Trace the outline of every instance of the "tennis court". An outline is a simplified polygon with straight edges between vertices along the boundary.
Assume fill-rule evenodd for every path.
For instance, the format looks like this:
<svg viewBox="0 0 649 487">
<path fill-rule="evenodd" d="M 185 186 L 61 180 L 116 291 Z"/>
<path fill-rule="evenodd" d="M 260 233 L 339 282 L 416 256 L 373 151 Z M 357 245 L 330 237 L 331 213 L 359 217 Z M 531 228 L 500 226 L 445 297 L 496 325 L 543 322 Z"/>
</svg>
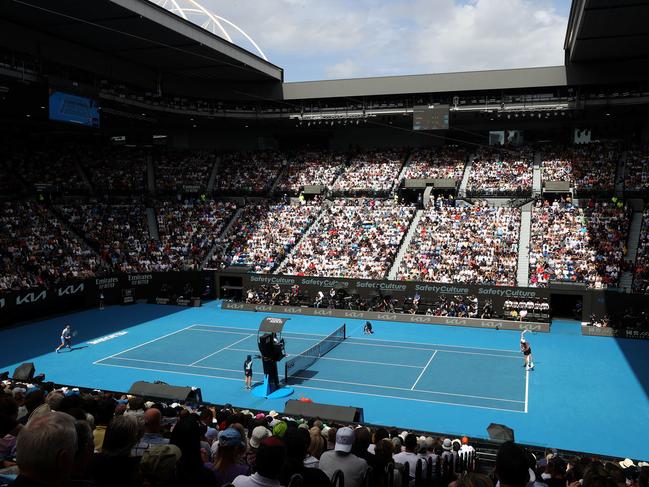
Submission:
<svg viewBox="0 0 649 487">
<path fill-rule="evenodd" d="M 349 337 L 343 340 L 342 336 L 331 343 L 332 349 L 305 369 L 301 365 L 294 368 L 289 378 L 290 385 L 297 389 L 331 391 L 370 396 L 523 413 L 527 412 L 529 373 L 523 368 L 520 353 L 514 350 L 490 349 L 394 341 L 369 338 Z M 201 324 L 194 324 L 95 361 L 97 365 L 164 372 L 241 381 L 243 360 L 247 354 L 258 355 L 256 330 Z M 326 339 L 326 335 L 290 332 L 283 335 L 286 342 L 287 361 Z M 262 381 L 261 362 L 257 357 L 253 379 L 258 382 Z"/>
</svg>

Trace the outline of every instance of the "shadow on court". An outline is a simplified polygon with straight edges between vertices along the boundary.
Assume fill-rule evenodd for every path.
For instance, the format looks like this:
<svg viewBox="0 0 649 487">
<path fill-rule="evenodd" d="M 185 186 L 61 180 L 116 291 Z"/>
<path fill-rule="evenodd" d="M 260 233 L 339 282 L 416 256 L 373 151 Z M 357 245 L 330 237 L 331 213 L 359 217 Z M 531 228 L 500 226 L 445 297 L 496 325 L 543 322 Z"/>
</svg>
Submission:
<svg viewBox="0 0 649 487">
<path fill-rule="evenodd" d="M 60 342 L 60 332 L 68 322 L 78 334 L 72 341 L 74 350 L 79 350 L 81 345 L 74 345 L 105 336 L 118 331 L 137 326 L 143 323 L 175 314 L 188 309 L 184 307 L 165 305 L 136 304 L 131 306 L 111 306 L 102 311 L 94 309 L 54 317 L 46 320 L 19 325 L 0 330 L 0 341 L 3 345 L 3 351 L 0 357 L 0 368 L 8 365 L 22 362 L 52 352 Z"/>
</svg>

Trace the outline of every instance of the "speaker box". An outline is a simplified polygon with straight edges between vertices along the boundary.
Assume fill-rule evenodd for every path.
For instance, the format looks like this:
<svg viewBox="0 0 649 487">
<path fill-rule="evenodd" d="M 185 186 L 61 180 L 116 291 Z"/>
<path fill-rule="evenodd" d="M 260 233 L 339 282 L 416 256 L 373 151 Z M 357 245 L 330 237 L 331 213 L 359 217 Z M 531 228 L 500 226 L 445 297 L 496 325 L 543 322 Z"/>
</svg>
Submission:
<svg viewBox="0 0 649 487">
<path fill-rule="evenodd" d="M 150 398 L 178 402 L 191 401 L 198 402 L 202 402 L 202 394 L 200 388 L 193 389 L 192 387 L 187 387 L 175 386 L 163 383 L 152 383 L 143 381 L 139 381 L 132 384 L 127 394 Z"/>
<path fill-rule="evenodd" d="M 363 422 L 363 409 L 355 407 L 346 407 L 333 405 L 314 403 L 303 402 L 298 400 L 288 400 L 285 405 L 284 413 L 288 416 L 301 416 L 305 417 L 326 419 L 344 423 L 356 423 Z"/>
<path fill-rule="evenodd" d="M 32 380 L 35 372 L 35 368 L 33 363 L 24 363 L 15 369 L 13 376 L 13 379 L 21 381 L 28 381 Z"/>
<path fill-rule="evenodd" d="M 500 442 L 515 441 L 514 436 L 514 430 L 506 426 L 501 424 L 492 423 L 487 427 L 487 431 L 490 439 L 496 441 Z"/>
</svg>

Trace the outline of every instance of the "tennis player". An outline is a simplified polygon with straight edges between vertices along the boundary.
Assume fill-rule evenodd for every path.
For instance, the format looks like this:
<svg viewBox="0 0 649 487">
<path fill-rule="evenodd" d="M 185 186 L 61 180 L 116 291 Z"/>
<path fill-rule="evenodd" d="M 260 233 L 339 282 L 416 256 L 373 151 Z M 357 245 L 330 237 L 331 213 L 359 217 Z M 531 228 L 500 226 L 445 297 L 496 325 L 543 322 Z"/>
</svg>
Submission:
<svg viewBox="0 0 649 487">
<path fill-rule="evenodd" d="M 55 349 L 56 353 L 59 353 L 59 350 L 64 347 L 71 349 L 71 339 L 72 333 L 70 324 L 66 324 L 65 328 L 62 330 L 60 338 L 60 345 Z"/>
<path fill-rule="evenodd" d="M 364 334 L 374 334 L 371 322 L 367 321 L 366 322 L 364 326 Z"/>
<path fill-rule="evenodd" d="M 252 369 L 253 365 L 253 361 L 251 355 L 248 355 L 244 363 L 244 373 L 245 377 L 246 389 L 249 390 L 252 388 L 252 377 L 253 373 Z"/>
<path fill-rule="evenodd" d="M 525 338 L 525 333 L 530 331 L 525 329 L 521 334 L 520 343 L 520 349 L 524 356 L 524 366 L 527 370 L 531 370 L 535 367 L 532 359 L 532 351 L 531 346 Z"/>
</svg>

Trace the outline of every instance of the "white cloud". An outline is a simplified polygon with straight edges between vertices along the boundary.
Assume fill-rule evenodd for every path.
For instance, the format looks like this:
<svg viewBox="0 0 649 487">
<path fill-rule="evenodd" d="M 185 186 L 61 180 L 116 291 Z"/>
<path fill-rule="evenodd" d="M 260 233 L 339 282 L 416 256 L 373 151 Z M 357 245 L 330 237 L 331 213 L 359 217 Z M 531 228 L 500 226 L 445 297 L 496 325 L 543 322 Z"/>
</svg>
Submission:
<svg viewBox="0 0 649 487">
<path fill-rule="evenodd" d="M 280 59 L 287 80 L 424 73 L 555 65 L 563 63 L 563 40 L 567 23 L 567 17 L 559 13 L 548 0 L 263 0 L 201 0 L 204 5 L 233 22 L 246 31 L 263 49 L 272 63 Z M 249 47 L 243 40 L 240 45 Z"/>
<path fill-rule="evenodd" d="M 347 59 L 343 61 L 327 67 L 325 68 L 325 72 L 327 77 L 336 79 L 349 78 L 359 75 L 360 71 L 360 66 L 351 59 Z"/>
</svg>

